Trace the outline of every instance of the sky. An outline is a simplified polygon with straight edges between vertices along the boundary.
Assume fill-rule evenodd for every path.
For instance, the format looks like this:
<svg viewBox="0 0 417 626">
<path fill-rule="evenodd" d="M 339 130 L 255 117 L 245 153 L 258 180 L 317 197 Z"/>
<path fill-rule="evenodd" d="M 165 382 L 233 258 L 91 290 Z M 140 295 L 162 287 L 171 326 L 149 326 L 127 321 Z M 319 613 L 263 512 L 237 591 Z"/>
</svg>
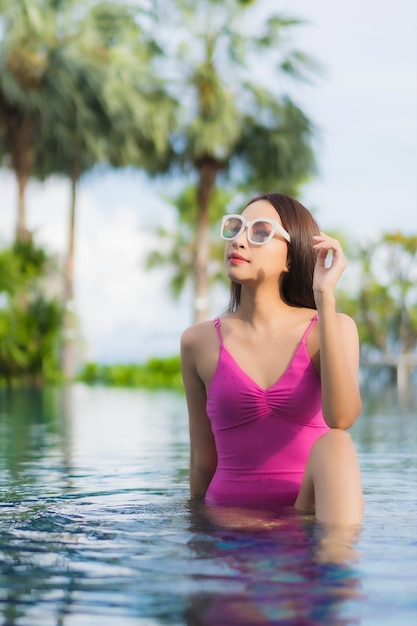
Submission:
<svg viewBox="0 0 417 626">
<path fill-rule="evenodd" d="M 294 96 L 316 125 L 319 133 L 315 146 L 319 172 L 317 177 L 303 188 L 300 199 L 314 214 L 323 230 L 338 230 L 363 242 L 389 230 L 417 234 L 417 5 L 416 0 L 398 0 L 394 3 L 383 0 L 351 0 L 348 4 L 326 0 L 269 0 L 280 12 L 307 20 L 294 34 L 294 44 L 319 60 L 325 66 L 325 74 L 311 86 L 300 87 Z M 162 198 L 163 187 L 155 188 L 138 172 L 114 172 L 87 177 L 79 187 L 75 271 L 75 311 L 79 317 L 85 346 L 82 358 L 103 363 L 140 362 L 154 355 L 177 354 L 180 334 L 192 321 L 191 294 L 185 293 L 179 302 L 172 301 L 167 286 L 168 276 L 161 270 L 146 271 L 144 264 L 147 253 L 161 245 L 151 230 L 159 224 L 175 225 L 175 212 Z M 58 179 L 51 179 L 43 183 L 30 182 L 27 195 L 27 226 L 35 232 L 36 240 L 52 253 L 64 255 L 68 227 L 69 183 Z M 0 168 L 0 245 L 10 242 L 14 234 L 16 211 L 16 186 L 12 173 Z M 226 293 L 213 298 L 213 315 L 222 311 L 228 301 Z"/>
</svg>

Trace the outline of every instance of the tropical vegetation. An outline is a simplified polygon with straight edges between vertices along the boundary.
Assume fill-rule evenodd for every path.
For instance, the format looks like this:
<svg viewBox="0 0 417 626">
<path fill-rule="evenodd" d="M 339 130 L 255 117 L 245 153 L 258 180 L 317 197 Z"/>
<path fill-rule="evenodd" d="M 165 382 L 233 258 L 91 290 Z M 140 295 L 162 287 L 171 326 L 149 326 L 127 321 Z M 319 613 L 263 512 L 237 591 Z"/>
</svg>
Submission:
<svg viewBox="0 0 417 626">
<path fill-rule="evenodd" d="M 128 364 L 118 363 L 120 364 L 102 365 L 91 362 L 85 364 L 77 376 L 77 380 L 88 384 L 125 387 L 143 387 L 148 389 L 165 388 L 176 389 L 180 390 L 183 388 L 179 356 L 165 357 L 153 357 L 143 364 L 132 363 Z"/>
<path fill-rule="evenodd" d="M 53 259 L 31 241 L 16 241 L 11 248 L 6 248 L 0 251 L 0 381 L 10 386 L 18 381 L 28 384 L 37 385 L 47 382 L 58 382 L 63 379 L 60 375 L 60 351 L 62 344 L 62 334 L 64 310 L 61 301 L 52 294 L 48 294 L 45 281 L 57 271 Z"/>
<path fill-rule="evenodd" d="M 222 280 L 222 250 L 215 229 L 222 212 L 237 209 L 244 196 L 275 188 L 297 196 L 302 185 L 315 174 L 314 124 L 290 94 L 294 82 L 311 81 L 320 71 L 320 66 L 291 42 L 300 20 L 279 14 L 260 0 L 167 0 L 143 1 L 75 0 L 0 0 L 0 164 L 14 172 L 17 181 L 16 228 L 13 244 L 0 250 L 0 380 L 10 385 L 18 380 L 38 383 L 74 377 L 73 343 L 69 338 L 77 323 L 71 307 L 74 295 L 75 226 L 77 219 L 77 188 L 82 177 L 91 170 L 106 172 L 107 168 L 132 167 L 163 180 L 176 182 L 176 193 L 168 197 L 177 212 L 178 226 L 173 232 L 161 225 L 157 232 L 162 244 L 147 260 L 148 269 L 163 265 L 169 268 L 171 293 L 178 297 L 187 286 L 193 288 L 194 320 L 206 318 L 208 297 L 214 284 Z M 342 307 L 357 319 L 365 359 L 395 360 L 402 354 L 417 354 L 416 236 L 392 233 L 351 252 L 357 280 L 341 293 Z M 26 222 L 26 187 L 31 177 L 42 181 L 53 175 L 65 176 L 71 187 L 66 259 L 62 263 L 37 246 Z M 103 366 L 87 363 L 80 375 L 84 381 L 107 384 L 151 385 L 157 382 L 178 386 L 180 378 L 178 359 L 174 357 L 136 365 Z"/>
<path fill-rule="evenodd" d="M 388 366 L 394 378 L 401 363 L 409 370 L 417 366 L 417 235 L 408 235 L 398 232 L 384 234 L 374 241 L 359 246 L 353 253 L 352 261 L 355 265 L 355 282 L 340 294 L 341 308 L 355 319 L 358 325 L 363 365 L 375 365 Z"/>
<path fill-rule="evenodd" d="M 65 0 L 0 0 L 0 156 L 16 175 L 18 191 L 16 230 L 16 240 L 23 242 L 32 239 L 26 223 L 25 193 L 29 177 L 42 179 L 53 174 L 65 175 L 71 182 L 71 195 L 68 245 L 63 278 L 62 294 L 64 305 L 70 310 L 64 318 L 67 331 L 71 330 L 72 317 L 70 311 L 73 294 L 73 274 L 75 247 L 76 189 L 81 176 L 100 162 L 116 167 L 132 165 L 148 171 L 163 170 L 168 146 L 168 138 L 174 120 L 175 102 L 164 90 L 162 81 L 152 67 L 159 51 L 149 34 L 140 24 L 141 4 L 134 6 L 124 3 Z M 67 374 L 71 374 L 71 342 L 64 342 L 63 361 Z"/>
<path fill-rule="evenodd" d="M 172 77 L 166 88 L 179 104 L 176 126 L 171 136 L 172 156 L 169 162 L 169 172 L 184 171 L 193 181 L 195 190 L 192 256 L 192 280 L 194 292 L 194 321 L 207 319 L 210 257 L 210 205 L 219 182 L 232 192 L 235 199 L 239 192 L 253 193 L 270 189 L 296 194 L 301 184 L 314 174 L 316 166 L 312 144 L 315 128 L 307 115 L 296 103 L 285 86 L 292 80 L 308 80 L 319 70 L 319 65 L 304 53 L 291 47 L 291 35 L 300 20 L 270 11 L 264 18 L 259 10 L 263 3 L 231 0 L 203 0 L 197 3 L 190 0 L 162 0 L 155 2 L 157 22 L 168 13 L 170 17 L 169 29 L 160 27 L 158 31 L 160 46 L 165 52 L 166 63 L 162 69 Z M 268 68 L 269 80 L 259 70 L 260 58 Z"/>
<path fill-rule="evenodd" d="M 193 282 L 197 243 L 194 233 L 196 220 L 197 192 L 195 184 L 185 188 L 175 196 L 167 199 L 172 205 L 176 213 L 177 227 L 174 231 L 162 225 L 156 228 L 156 234 L 162 244 L 157 250 L 153 250 L 148 256 L 146 264 L 147 270 L 163 266 L 168 276 L 168 284 L 172 297 L 178 300 L 185 289 Z M 209 249 L 208 261 L 206 268 L 207 283 L 209 291 L 216 283 L 225 284 L 226 278 L 223 270 L 224 248 L 223 241 L 219 238 L 218 229 L 219 220 L 224 213 L 226 207 L 232 202 L 234 195 L 231 190 L 217 186 L 213 191 L 208 208 L 208 230 L 207 237 Z"/>
</svg>

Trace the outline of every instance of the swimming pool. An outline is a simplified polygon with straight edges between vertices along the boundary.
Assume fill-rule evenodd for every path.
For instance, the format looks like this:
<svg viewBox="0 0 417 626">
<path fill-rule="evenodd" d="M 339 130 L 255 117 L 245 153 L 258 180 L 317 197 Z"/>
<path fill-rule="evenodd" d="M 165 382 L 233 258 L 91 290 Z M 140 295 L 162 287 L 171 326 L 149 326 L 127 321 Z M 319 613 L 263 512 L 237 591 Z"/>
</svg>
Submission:
<svg viewBox="0 0 417 626">
<path fill-rule="evenodd" d="M 363 416 L 351 431 L 360 453 L 366 502 L 365 521 L 357 539 L 332 537 L 310 520 L 288 515 L 273 524 L 270 520 L 255 520 L 244 529 L 226 521 L 221 527 L 199 509 L 188 505 L 188 437 L 185 402 L 181 393 L 76 387 L 7 393 L 0 391 L 0 624 L 7 626 L 213 626 L 279 624 L 303 626 L 317 625 L 414 626 L 417 622 L 417 419 L 415 402 L 400 409 L 395 400 L 395 390 L 366 403 Z M 332 551 L 337 547 L 337 558 L 327 558 Z"/>
</svg>

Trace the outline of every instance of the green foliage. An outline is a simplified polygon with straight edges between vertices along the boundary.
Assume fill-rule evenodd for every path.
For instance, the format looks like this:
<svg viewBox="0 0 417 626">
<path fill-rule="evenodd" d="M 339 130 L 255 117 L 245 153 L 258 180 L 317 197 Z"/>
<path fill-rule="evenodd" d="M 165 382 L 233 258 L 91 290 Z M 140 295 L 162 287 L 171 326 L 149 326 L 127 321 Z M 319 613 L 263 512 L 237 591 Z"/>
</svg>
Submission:
<svg viewBox="0 0 417 626">
<path fill-rule="evenodd" d="M 89 363 L 85 364 L 78 376 L 77 380 L 91 385 L 96 384 L 123 387 L 138 387 L 150 389 L 163 388 L 182 389 L 182 380 L 180 362 L 179 356 L 163 358 L 151 358 L 144 365 L 130 364 L 100 365 L 96 363 Z"/>
<path fill-rule="evenodd" d="M 301 184 L 315 173 L 315 161 L 311 143 L 314 132 L 313 124 L 285 91 L 284 80 L 307 81 L 322 71 L 319 64 L 307 54 L 291 46 L 292 30 L 302 22 L 294 18 L 275 13 L 273 7 L 267 16 L 256 10 L 259 1 L 246 2 L 207 0 L 197 3 L 184 0 L 166 0 L 156 4 L 156 13 L 169 11 L 171 21 L 177 32 L 176 43 L 170 39 L 164 42 L 163 30 L 158 30 L 156 35 L 161 37 L 161 47 L 168 49 L 167 58 L 175 79 L 166 87 L 177 98 L 180 109 L 174 134 L 175 150 L 180 163 L 201 173 L 204 167 L 209 167 L 215 175 L 219 171 L 233 183 L 237 183 L 250 192 L 274 188 L 295 193 Z M 260 64 L 268 69 L 269 81 L 264 72 L 252 71 Z"/>
<path fill-rule="evenodd" d="M 0 295 L 2 305 L 0 309 L 0 381 L 12 384 L 20 382 L 31 383 L 52 382 L 60 379 L 59 358 L 59 350 L 63 317 L 63 309 L 58 299 L 45 297 L 43 283 L 49 270 L 50 260 L 44 250 L 35 246 L 32 241 L 23 242 L 18 241 L 11 248 L 0 250 Z"/>
<path fill-rule="evenodd" d="M 197 219 L 198 205 L 197 190 L 195 186 L 187 186 L 176 197 L 168 198 L 177 212 L 178 218 L 178 228 L 175 230 L 159 227 L 155 231 L 158 237 L 164 242 L 157 251 L 152 251 L 147 258 L 147 268 L 164 267 L 170 268 L 171 277 L 169 285 L 173 298 L 178 298 L 191 279 L 195 255 L 195 247 L 194 232 Z M 224 246 L 218 235 L 219 221 L 222 215 L 226 212 L 226 208 L 231 202 L 234 195 L 231 191 L 219 186 L 214 190 L 208 206 L 210 226 L 209 236 L 210 242 L 210 249 L 208 270 L 210 283 L 224 283 L 226 279 L 223 269 L 224 251 Z"/>
<path fill-rule="evenodd" d="M 46 271 L 49 260 L 46 253 L 42 248 L 38 248 L 31 239 L 27 241 L 16 241 L 11 248 L 5 248 L 0 251 L 0 292 L 5 292 L 10 295 L 20 293 L 29 288 L 33 282 L 42 277 Z"/>
<path fill-rule="evenodd" d="M 28 177 L 45 178 L 55 173 L 64 174 L 76 183 L 83 174 L 100 162 L 119 167 L 134 165 L 150 172 L 165 170 L 169 150 L 168 139 L 174 123 L 176 104 L 163 88 L 163 82 L 155 70 L 154 63 L 160 52 L 149 29 L 142 26 L 140 17 L 147 11 L 140 2 L 135 7 L 129 3 L 88 0 L 81 4 L 79 0 L 60 2 L 54 0 L 15 0 L 1 4 L 0 63 L 0 160 L 3 156 L 18 178 L 21 197 L 17 234 L 19 238 L 26 238 L 24 195 Z"/>
<path fill-rule="evenodd" d="M 352 292 L 343 291 L 339 299 L 343 310 L 354 317 L 358 326 L 363 353 L 370 354 L 377 353 L 394 356 L 415 351 L 417 347 L 417 236 L 404 234 L 396 232 L 383 235 L 376 241 L 362 246 L 357 250 L 353 260 L 358 277 Z"/>
<path fill-rule="evenodd" d="M 210 267 L 207 230 L 215 219 L 211 213 L 219 177 L 249 193 L 274 188 L 294 193 L 316 169 L 311 144 L 313 125 L 288 95 L 275 88 L 283 85 L 280 75 L 303 81 L 317 71 L 317 65 L 305 54 L 291 47 L 287 35 L 301 21 L 272 12 L 264 19 L 255 0 L 156 0 L 150 4 L 93 0 L 66 0 L 16 0 L 0 4 L 4 30 L 0 45 L 0 155 L 5 154 L 18 179 L 21 192 L 17 232 L 19 239 L 26 238 L 24 191 L 29 176 L 44 178 L 56 172 L 71 178 L 73 192 L 72 217 L 75 213 L 75 186 L 82 175 L 100 162 L 117 167 L 136 166 L 151 174 L 196 174 L 196 218 L 190 231 L 183 227 L 174 242 L 172 259 L 176 265 L 170 286 L 177 295 L 191 278 L 197 300 L 204 300 L 211 277 L 219 275 L 216 267 Z M 268 87 L 252 69 L 260 60 L 272 71 Z M 168 257 L 155 253 L 151 265 L 158 265 Z M 73 258 L 73 243 L 69 243 L 68 258 Z M 72 275 L 66 279 L 72 293 Z M 183 243 L 184 255 L 178 249 Z"/>
<path fill-rule="evenodd" d="M 155 32 L 167 54 L 161 67 L 171 78 L 164 88 L 176 99 L 178 106 L 175 128 L 170 137 L 172 155 L 168 162 L 168 171 L 174 174 L 192 172 L 196 181 L 195 221 L 188 221 L 191 228 L 182 228 L 167 254 L 159 250 L 150 258 L 149 268 L 170 261 L 174 268 L 171 288 L 176 296 L 190 283 L 194 293 L 194 321 L 200 321 L 208 316 L 208 289 L 213 280 L 219 278 L 217 248 L 211 242 L 212 215 L 211 201 L 220 184 L 246 196 L 275 189 L 295 195 L 303 183 L 314 175 L 316 169 L 312 143 L 314 128 L 308 117 L 294 102 L 284 86 L 292 81 L 305 80 L 318 72 L 318 66 L 308 55 L 292 48 L 290 36 L 300 20 L 274 13 L 272 5 L 268 15 L 256 10 L 260 3 L 231 0 L 203 0 L 197 3 L 190 0 L 155 0 Z M 170 14 L 170 29 L 162 28 L 166 14 Z M 166 234 L 161 228 L 160 237 L 166 240 Z"/>
</svg>

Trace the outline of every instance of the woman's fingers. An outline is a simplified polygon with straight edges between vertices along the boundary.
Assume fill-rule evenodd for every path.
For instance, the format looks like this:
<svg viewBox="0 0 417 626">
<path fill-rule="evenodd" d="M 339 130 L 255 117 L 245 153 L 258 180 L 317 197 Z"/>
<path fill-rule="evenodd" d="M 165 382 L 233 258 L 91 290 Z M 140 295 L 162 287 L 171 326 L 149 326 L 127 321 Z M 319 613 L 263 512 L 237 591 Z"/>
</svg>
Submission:
<svg viewBox="0 0 417 626">
<path fill-rule="evenodd" d="M 313 247 L 318 253 L 318 261 L 323 263 L 327 257 L 329 252 L 331 252 L 332 258 L 331 266 L 337 262 L 341 262 L 346 263 L 343 251 L 339 241 L 321 232 L 319 235 L 313 236 L 314 244 L 313 242 Z"/>
</svg>

